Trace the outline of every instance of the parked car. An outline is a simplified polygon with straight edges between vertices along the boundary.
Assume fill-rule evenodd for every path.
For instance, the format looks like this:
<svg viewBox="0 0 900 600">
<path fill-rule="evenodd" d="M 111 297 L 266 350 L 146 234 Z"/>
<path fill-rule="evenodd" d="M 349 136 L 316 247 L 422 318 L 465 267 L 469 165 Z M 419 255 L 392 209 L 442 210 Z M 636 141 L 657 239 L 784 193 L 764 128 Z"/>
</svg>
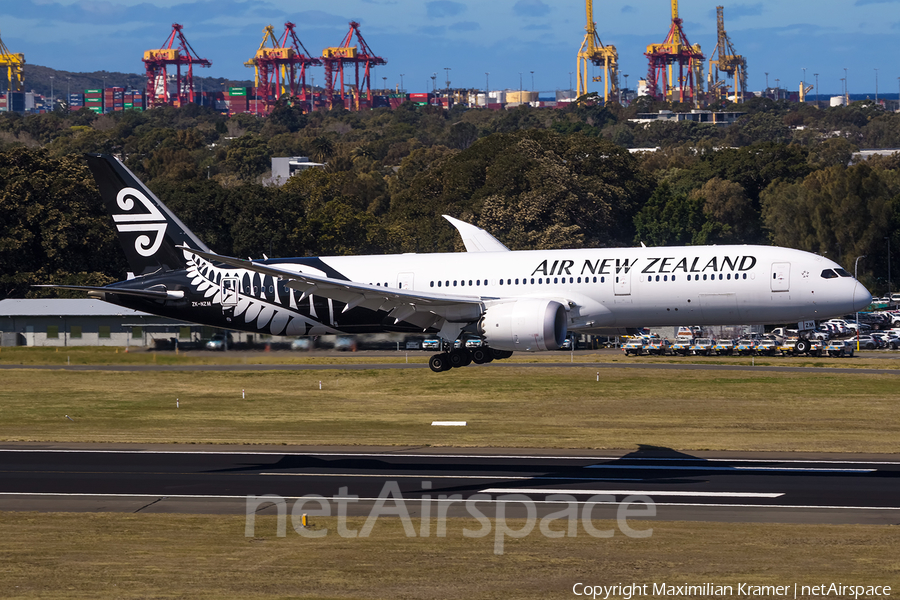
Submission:
<svg viewBox="0 0 900 600">
<path fill-rule="evenodd" d="M 719 339 L 712 350 L 718 355 L 729 356 L 733 354 L 735 349 L 735 343 L 733 339 Z"/>
<path fill-rule="evenodd" d="M 662 339 L 658 337 L 651 337 L 647 342 L 646 347 L 648 354 L 662 356 L 668 354 L 669 343 L 667 339 Z"/>
<path fill-rule="evenodd" d="M 425 339 L 422 343 L 422 350 L 434 350 L 438 351 L 442 350 L 442 345 L 440 339 L 434 338 Z"/>
<path fill-rule="evenodd" d="M 216 333 L 206 342 L 206 349 L 216 351 L 225 351 L 233 342 L 231 334 Z"/>
<path fill-rule="evenodd" d="M 870 335 L 861 335 L 857 337 L 853 337 L 849 340 L 853 346 L 868 350 L 877 349 L 880 345 L 878 340 Z"/>
<path fill-rule="evenodd" d="M 765 338 L 760 340 L 756 347 L 756 351 L 757 355 L 774 356 L 780 353 L 777 342 L 774 338 Z"/>
<path fill-rule="evenodd" d="M 631 355 L 639 356 L 643 354 L 644 346 L 644 339 L 640 337 L 635 337 L 626 341 L 622 348 L 624 353 L 626 356 Z"/>
<path fill-rule="evenodd" d="M 740 338 L 734 348 L 734 349 L 737 354 L 742 355 L 750 355 L 756 353 L 756 347 L 759 342 L 759 340 L 751 338 Z"/>
<path fill-rule="evenodd" d="M 296 351 L 307 351 L 312 349 L 312 339 L 308 337 L 299 337 L 291 342 L 290 349 Z"/>
<path fill-rule="evenodd" d="M 850 340 L 831 340 L 827 347 L 827 352 L 830 357 L 853 357 L 855 345 Z"/>
<path fill-rule="evenodd" d="M 884 348 L 889 348 L 893 350 L 900 348 L 900 337 L 889 331 L 887 332 L 883 332 L 873 333 L 872 336 L 882 342 Z"/>
<path fill-rule="evenodd" d="M 689 338 L 679 337 L 671 344 L 670 348 L 673 354 L 678 354 L 683 356 L 687 356 L 690 353 L 694 340 Z"/>
<path fill-rule="evenodd" d="M 692 354 L 710 356 L 714 350 L 715 341 L 710 338 L 696 338 L 691 347 Z"/>
</svg>

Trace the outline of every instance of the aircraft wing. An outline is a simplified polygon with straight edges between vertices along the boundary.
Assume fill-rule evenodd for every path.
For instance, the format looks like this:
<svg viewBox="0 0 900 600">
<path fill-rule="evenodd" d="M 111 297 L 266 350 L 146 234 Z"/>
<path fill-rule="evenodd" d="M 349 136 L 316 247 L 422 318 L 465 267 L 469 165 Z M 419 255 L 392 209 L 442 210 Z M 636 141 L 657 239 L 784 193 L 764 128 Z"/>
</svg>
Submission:
<svg viewBox="0 0 900 600">
<path fill-rule="evenodd" d="M 447 220 L 457 229 L 464 242 L 467 252 L 481 252 L 510 251 L 507 247 L 485 230 L 476 226 L 454 218 L 448 215 L 441 215 Z"/>
<path fill-rule="evenodd" d="M 283 264 L 276 267 L 253 261 L 224 256 L 187 247 L 178 246 L 183 250 L 209 261 L 251 271 L 287 281 L 288 287 L 303 292 L 300 300 L 312 295 L 333 299 L 345 303 L 344 312 L 361 305 L 370 308 L 387 311 L 396 322 L 407 321 L 419 324 L 429 321 L 428 326 L 441 317 L 450 321 L 471 321 L 480 317 L 484 309 L 483 298 L 476 296 L 455 295 L 382 287 L 299 272 L 286 269 Z M 419 318 L 412 319 L 417 313 Z"/>
<path fill-rule="evenodd" d="M 50 284 L 37 284 L 30 287 L 66 289 L 89 292 L 98 292 L 121 295 L 126 295 L 165 300 L 166 299 L 179 299 L 184 297 L 184 292 L 167 290 L 161 286 L 155 286 L 161 289 L 140 289 L 116 287 L 88 286 L 60 285 Z"/>
</svg>

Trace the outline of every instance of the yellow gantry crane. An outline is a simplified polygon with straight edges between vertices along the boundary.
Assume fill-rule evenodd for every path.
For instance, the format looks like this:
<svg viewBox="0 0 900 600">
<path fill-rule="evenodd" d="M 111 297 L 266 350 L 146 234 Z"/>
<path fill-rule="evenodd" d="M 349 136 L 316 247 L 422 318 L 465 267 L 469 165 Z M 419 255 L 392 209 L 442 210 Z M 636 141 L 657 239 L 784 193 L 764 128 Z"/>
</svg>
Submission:
<svg viewBox="0 0 900 600">
<path fill-rule="evenodd" d="M 805 86 L 803 82 L 801 82 L 799 88 L 799 103 L 805 103 L 807 94 L 815 87 L 811 84 Z"/>
<path fill-rule="evenodd" d="M 586 14 L 587 18 L 586 33 L 577 57 L 577 69 L 578 73 L 577 86 L 577 96 L 580 97 L 587 93 L 588 73 L 588 63 L 603 67 L 604 71 L 604 101 L 608 102 L 610 98 L 617 99 L 618 93 L 618 57 L 616 48 L 612 45 L 604 46 L 599 37 L 596 30 L 596 25 L 593 19 L 593 11 L 592 0 L 586 0 Z M 594 77 L 592 81 L 600 81 L 602 77 Z"/>
<path fill-rule="evenodd" d="M 746 90 L 747 66 L 746 58 L 736 53 L 724 27 L 724 21 L 723 6 L 717 6 L 717 18 L 718 38 L 717 45 L 709 62 L 709 68 L 708 79 L 711 92 L 715 82 L 719 82 L 719 71 L 725 73 L 733 79 L 733 102 L 742 104 Z M 721 93 L 728 99 L 728 85 L 716 86 L 716 97 Z"/>
<path fill-rule="evenodd" d="M 15 54 L 9 51 L 0 38 L 0 69 L 5 67 L 8 71 L 9 91 L 14 92 L 20 92 L 24 91 L 24 67 L 25 61 L 24 54 L 20 53 Z"/>
</svg>

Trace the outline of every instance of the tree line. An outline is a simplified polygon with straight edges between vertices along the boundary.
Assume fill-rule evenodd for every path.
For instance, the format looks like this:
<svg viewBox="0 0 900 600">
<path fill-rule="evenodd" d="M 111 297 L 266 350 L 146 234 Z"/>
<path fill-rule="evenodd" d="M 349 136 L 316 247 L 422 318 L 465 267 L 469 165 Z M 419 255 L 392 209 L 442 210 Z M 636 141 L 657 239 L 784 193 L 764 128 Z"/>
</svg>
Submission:
<svg viewBox="0 0 900 600">
<path fill-rule="evenodd" d="M 900 117 L 866 102 L 824 110 L 758 98 L 730 109 L 748 113 L 730 127 L 690 123 L 637 124 L 627 120 L 640 112 L 685 108 L 642 100 L 629 107 L 588 105 L 556 110 L 522 107 L 507 111 L 413 106 L 356 113 L 340 110 L 307 114 L 289 105 L 279 105 L 267 119 L 242 113 L 229 117 L 198 106 L 98 115 L 86 111 L 24 116 L 6 113 L 0 117 L 0 297 L 22 297 L 53 293 L 28 287 L 33 283 L 107 283 L 122 278 L 126 267 L 93 181 L 81 157 L 86 152 L 116 153 L 215 252 L 242 257 L 462 251 L 458 233 L 440 217 L 446 213 L 483 227 L 512 249 L 700 244 L 776 244 L 824 254 L 852 271 L 859 255 L 860 278 L 877 294 L 887 289 L 887 247 L 900 248 L 894 236 L 900 180 L 900 154 L 851 164 L 851 156 L 860 147 L 900 146 Z M 309 170 L 278 186 L 269 182 L 271 157 L 306 155 L 328 166 Z"/>
</svg>

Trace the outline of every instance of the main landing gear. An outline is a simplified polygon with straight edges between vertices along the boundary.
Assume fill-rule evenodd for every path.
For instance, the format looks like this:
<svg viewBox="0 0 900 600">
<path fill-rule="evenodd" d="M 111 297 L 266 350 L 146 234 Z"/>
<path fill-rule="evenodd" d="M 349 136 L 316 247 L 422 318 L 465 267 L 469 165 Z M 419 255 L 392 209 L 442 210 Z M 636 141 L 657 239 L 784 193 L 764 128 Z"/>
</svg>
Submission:
<svg viewBox="0 0 900 600">
<path fill-rule="evenodd" d="M 464 348 L 459 348 L 446 352 L 431 356 L 429 360 L 429 366 L 433 372 L 440 372 L 449 370 L 455 368 L 467 366 L 473 362 L 477 364 L 483 364 L 498 360 L 506 359 L 512 356 L 513 351 L 502 351 L 483 346 L 471 350 Z"/>
</svg>

